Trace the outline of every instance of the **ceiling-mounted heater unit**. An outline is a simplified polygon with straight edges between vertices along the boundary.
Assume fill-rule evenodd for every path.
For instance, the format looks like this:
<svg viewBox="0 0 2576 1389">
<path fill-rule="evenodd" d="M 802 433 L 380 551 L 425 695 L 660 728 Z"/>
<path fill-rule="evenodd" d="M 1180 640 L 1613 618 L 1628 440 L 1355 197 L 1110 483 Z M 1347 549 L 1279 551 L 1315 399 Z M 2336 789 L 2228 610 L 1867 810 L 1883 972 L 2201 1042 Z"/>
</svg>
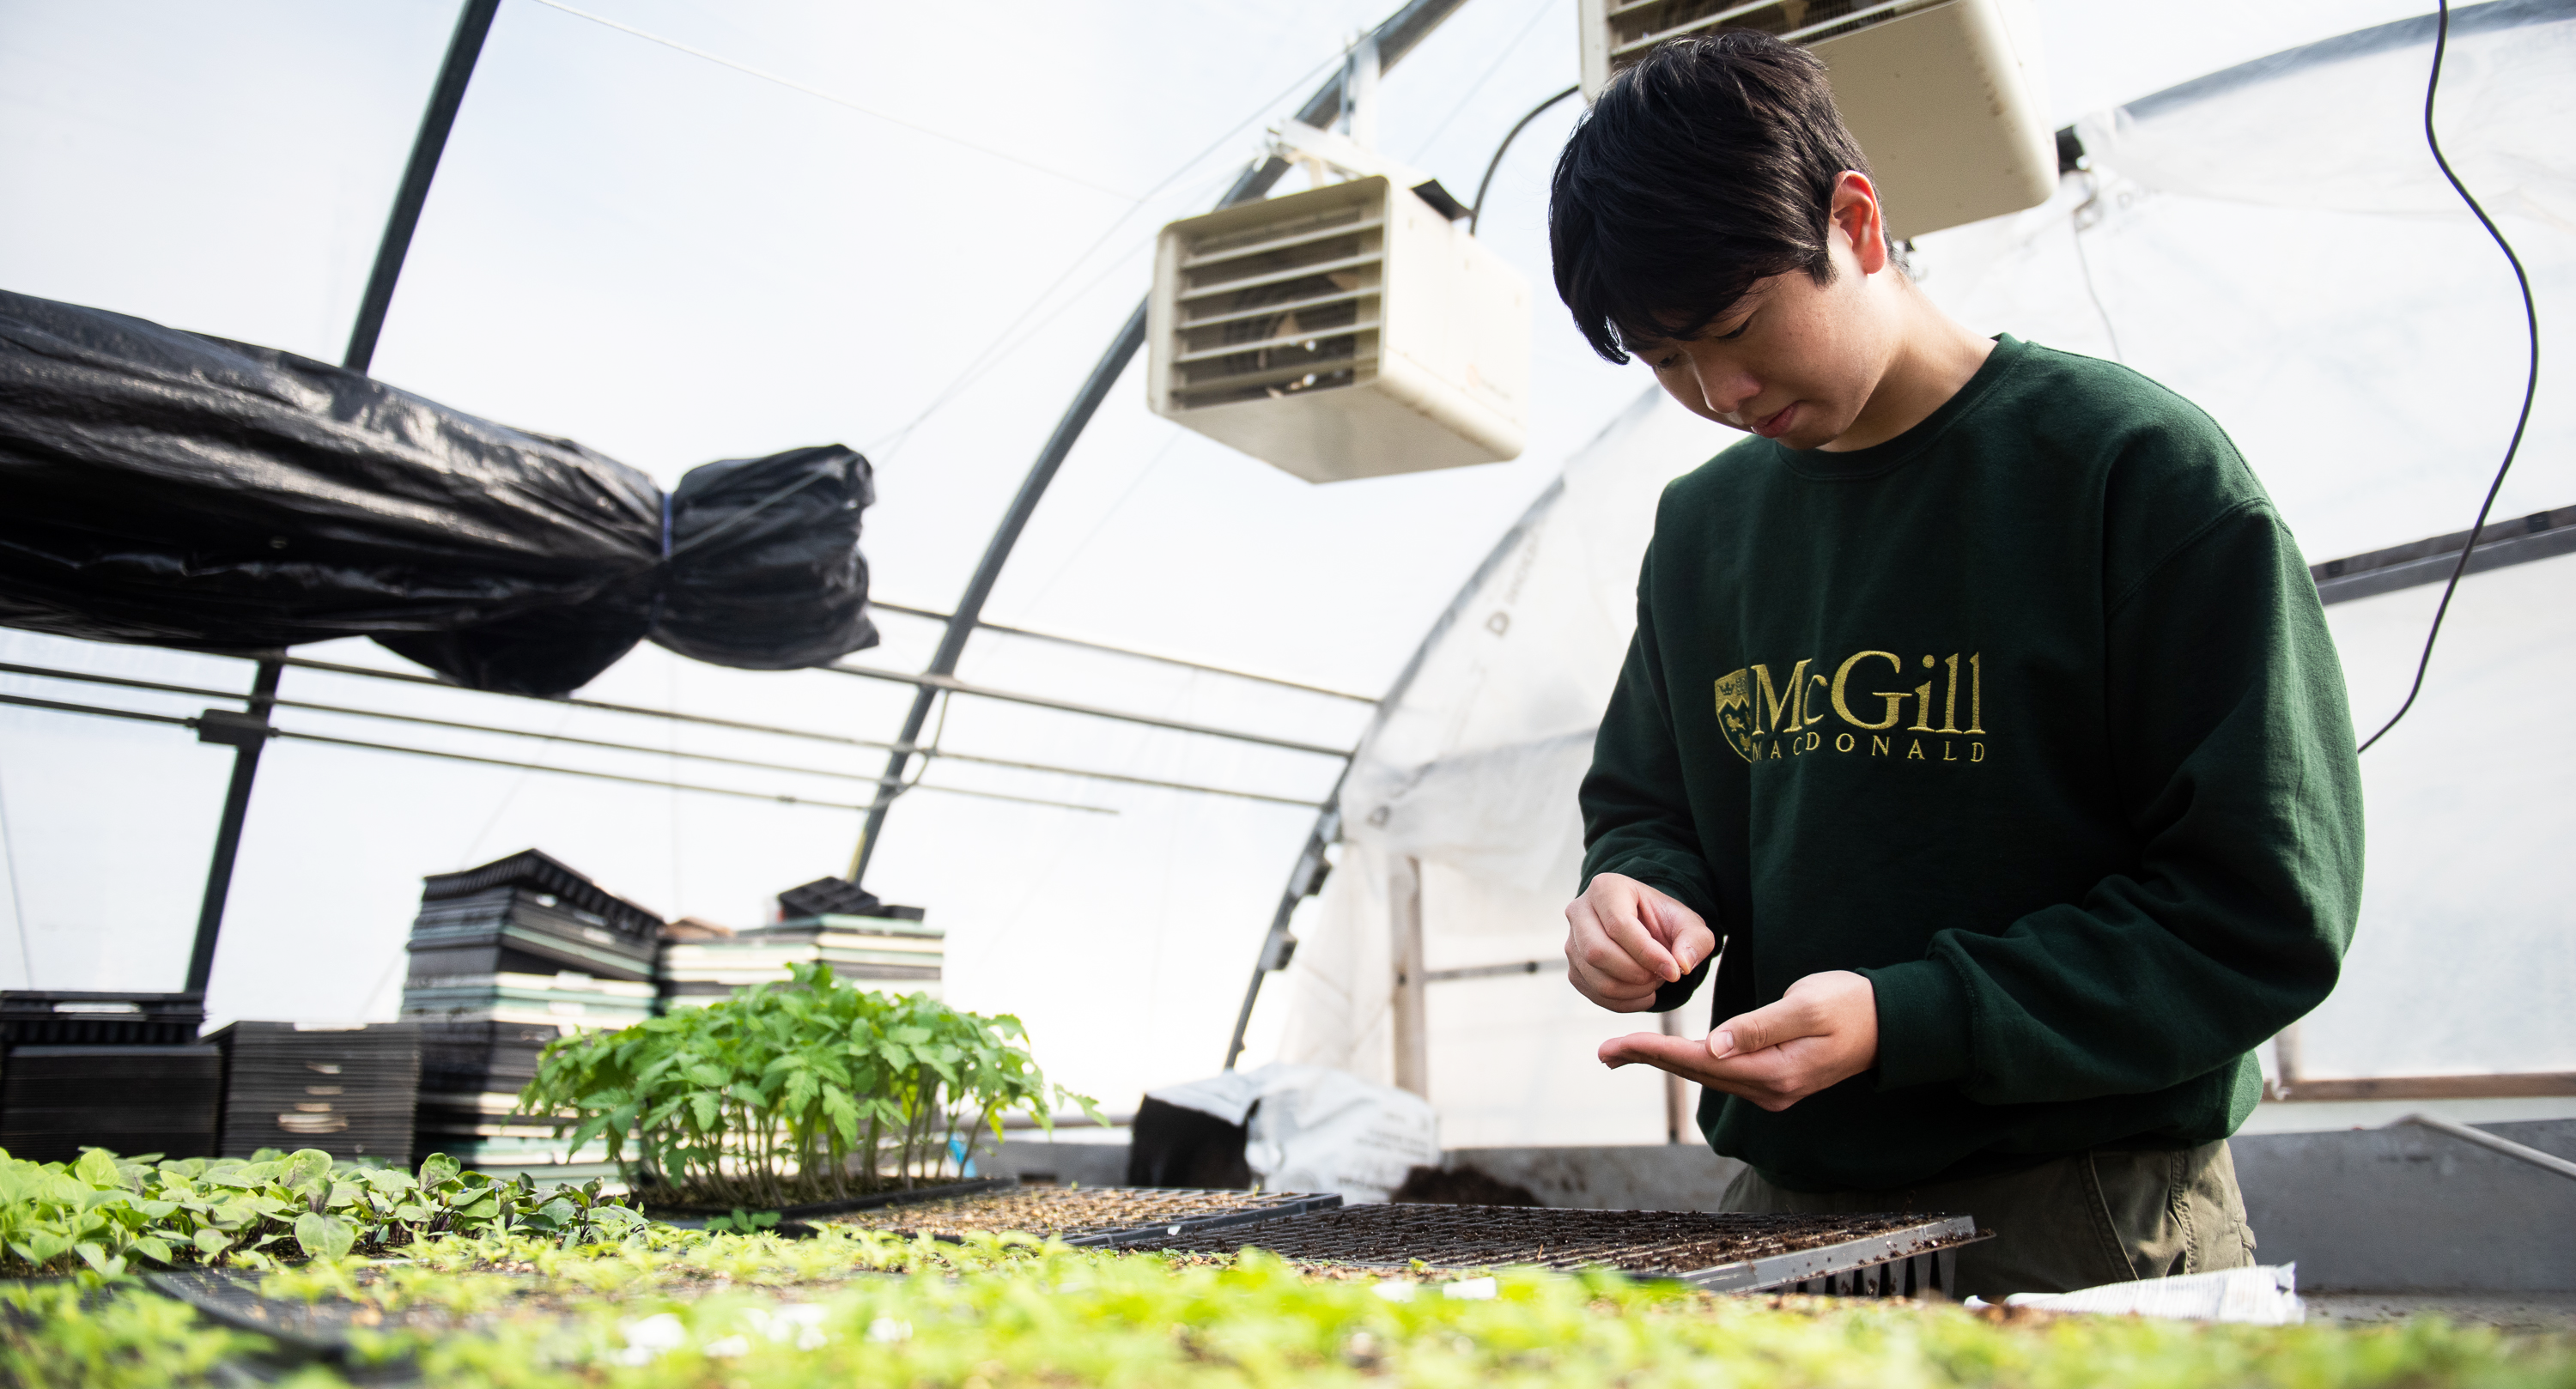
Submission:
<svg viewBox="0 0 2576 1389">
<path fill-rule="evenodd" d="M 1587 99 L 1659 43 L 1728 26 L 1760 30 L 1809 47 L 1826 63 L 1840 114 L 1868 157 L 1891 233 L 1906 238 L 2035 206 L 2055 191 L 2058 169 L 2054 140 L 2039 104 L 2044 93 L 2034 26 L 2013 0 L 1580 0 L 1582 80 Z"/>
<path fill-rule="evenodd" d="M 1408 183 L 1378 173 L 1172 223 L 1160 233 L 1148 319 L 1150 403 L 1155 412 L 1314 483 L 1503 461 L 1522 450 L 1529 390 L 1530 302 L 1521 277 Z"/>
</svg>

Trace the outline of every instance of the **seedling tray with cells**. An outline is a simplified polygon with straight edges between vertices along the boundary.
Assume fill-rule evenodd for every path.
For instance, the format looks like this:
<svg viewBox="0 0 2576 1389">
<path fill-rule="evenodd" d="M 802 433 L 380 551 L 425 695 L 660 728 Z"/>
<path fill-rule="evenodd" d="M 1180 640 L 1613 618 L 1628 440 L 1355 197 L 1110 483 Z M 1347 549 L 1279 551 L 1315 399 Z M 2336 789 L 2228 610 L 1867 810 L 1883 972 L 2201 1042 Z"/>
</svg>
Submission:
<svg viewBox="0 0 2576 1389">
<path fill-rule="evenodd" d="M 1857 1295 L 1911 1295 L 1953 1288 L 1955 1249 L 1982 1239 L 1971 1218 L 1909 1214 L 1764 1215 L 1415 1204 L 1345 1207 L 1214 1231 L 1190 1230 L 1123 1243 L 1122 1248 L 1222 1254 L 1250 1244 L 1297 1262 L 1467 1270 L 1518 1265 L 1612 1268 L 1636 1276 L 1679 1280 L 1712 1291 L 1780 1290 Z"/>
<path fill-rule="evenodd" d="M 1137 1240 L 1183 1236 L 1339 1207 L 1339 1195 L 1174 1188 L 1110 1187 L 1017 1187 L 926 1202 L 891 1205 L 834 1217 L 833 1222 L 895 1232 L 957 1238 L 972 1233 L 1020 1232 L 1086 1246 L 1124 1247 Z"/>
</svg>

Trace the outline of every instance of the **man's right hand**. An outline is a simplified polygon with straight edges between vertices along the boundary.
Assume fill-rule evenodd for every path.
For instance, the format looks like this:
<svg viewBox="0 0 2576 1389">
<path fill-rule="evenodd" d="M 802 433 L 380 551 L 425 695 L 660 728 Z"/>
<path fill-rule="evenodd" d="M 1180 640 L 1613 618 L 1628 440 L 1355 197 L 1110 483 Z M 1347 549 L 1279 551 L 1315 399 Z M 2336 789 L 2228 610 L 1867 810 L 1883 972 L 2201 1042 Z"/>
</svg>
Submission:
<svg viewBox="0 0 2576 1389">
<path fill-rule="evenodd" d="M 1660 985 L 1677 981 L 1716 951 L 1717 937 L 1699 915 L 1670 896 L 1633 878 L 1606 872 L 1594 876 L 1582 895 L 1565 909 L 1570 928 L 1566 947 L 1570 982 L 1584 997 L 1613 1012 L 1636 1012 L 1650 1009 Z"/>
</svg>

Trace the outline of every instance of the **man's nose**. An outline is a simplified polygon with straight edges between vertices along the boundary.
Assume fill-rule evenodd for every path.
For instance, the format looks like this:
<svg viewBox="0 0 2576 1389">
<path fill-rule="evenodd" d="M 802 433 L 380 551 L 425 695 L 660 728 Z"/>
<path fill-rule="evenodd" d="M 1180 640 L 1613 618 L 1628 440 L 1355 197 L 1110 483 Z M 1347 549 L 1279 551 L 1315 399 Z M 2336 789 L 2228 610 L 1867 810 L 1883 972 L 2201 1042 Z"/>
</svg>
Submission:
<svg viewBox="0 0 2576 1389">
<path fill-rule="evenodd" d="M 1735 415 L 1761 393 L 1761 384 L 1748 372 L 1726 362 L 1699 360 L 1694 362 L 1694 371 L 1707 407 L 1718 414 Z"/>
</svg>

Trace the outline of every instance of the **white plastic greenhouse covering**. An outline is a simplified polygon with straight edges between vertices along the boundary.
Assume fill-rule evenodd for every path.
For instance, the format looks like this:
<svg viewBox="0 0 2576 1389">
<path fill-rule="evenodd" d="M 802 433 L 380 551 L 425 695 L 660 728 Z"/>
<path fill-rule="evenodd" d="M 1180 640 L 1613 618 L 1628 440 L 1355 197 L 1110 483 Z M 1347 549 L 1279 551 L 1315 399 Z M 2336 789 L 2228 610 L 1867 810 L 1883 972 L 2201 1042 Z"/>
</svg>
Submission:
<svg viewBox="0 0 2576 1389">
<path fill-rule="evenodd" d="M 2042 208 L 1921 239 L 1912 262 L 1925 292 L 1968 326 L 2125 361 L 2205 407 L 2227 428 L 2283 510 L 2312 563 L 2465 528 L 2510 433 L 2526 370 L 2520 302 L 2507 266 L 2425 152 L 2420 126 L 2432 24 L 2375 30 L 2230 70 L 2076 123 L 2091 163 Z M 1604 1074 L 1592 1054 L 1606 1037 L 1656 1024 L 1594 1009 L 1564 983 L 1562 907 L 1576 886 L 1582 846 L 1575 792 L 1632 629 L 1634 582 L 1660 488 L 1731 437 L 1649 390 L 1572 462 L 1462 593 L 1350 771 L 1337 870 L 1297 926 L 1302 942 L 1280 985 L 1295 996 L 1280 1057 L 1391 1077 L 1391 897 L 1417 862 L 1426 971 L 1543 960 L 1540 971 L 1429 984 L 1430 1090 L 1450 1146 L 1660 1141 L 1661 1074 L 1640 1067 Z M 2370 846 L 2362 921 L 2339 988 L 2303 1028 L 2302 1074 L 2323 1079 L 2576 1070 L 2576 944 L 2563 874 L 2576 808 L 2576 555 L 2465 579 L 2422 698 L 2405 724 L 2364 758 Z M 2453 34 L 2440 103 L 2445 152 L 2520 251 L 2548 326 L 2576 297 L 2576 6 L 2520 5 L 2513 19 Z M 2436 584 L 2330 606 L 2358 727 L 2366 737 L 2402 700 L 2440 589 Z M 2576 372 L 2544 356 L 2540 399 L 2496 518 L 2576 503 Z M 1705 991 L 1689 1010 L 1691 1036 L 1708 1030 Z"/>
<path fill-rule="evenodd" d="M 864 542 L 882 600 L 946 611 L 1063 407 L 1145 290 L 1156 227 L 1204 210 L 1392 0 L 1161 5 L 1013 0 L 975 19 L 1008 41 L 960 43 L 955 8 L 792 0 L 504 0 L 447 146 L 371 371 L 464 411 L 591 445 L 669 482 L 702 462 L 839 439 L 870 454 L 880 494 Z M 992 596 L 992 620 L 1356 693 L 1349 699 L 986 630 L 958 669 L 972 683 L 1362 753 L 1350 776 L 1340 870 L 1295 919 L 1306 946 L 1263 995 L 1243 1063 L 1326 1059 L 1385 1076 L 1383 893 L 1391 857 L 1421 857 L 1435 969 L 1551 957 L 1574 880 L 1573 782 L 1626 638 L 1635 565 L 1656 488 L 1729 441 L 1594 357 L 1541 289 L 1529 449 L 1513 463 L 1316 488 L 1153 417 L 1132 369 L 1079 441 Z M 1924 288 L 1977 328 L 2127 360 L 2207 406 L 2237 438 L 2319 559 L 2463 529 L 2501 450 L 2521 379 L 2519 308 L 2502 261 L 2436 178 L 2415 125 L 2427 52 L 2420 40 L 2150 102 L 2140 94 L 2429 7 L 2429 0 L 2037 0 L 2055 125 L 2130 100 L 2085 133 L 2101 171 L 2024 216 L 1922 240 Z M 338 360 L 458 0 L 0 1 L 0 286 Z M 524 731 L 525 738 L 290 707 L 278 723 L 318 734 L 732 789 L 748 800 L 282 740 L 264 755 L 208 1000 L 213 1020 L 392 1017 L 420 878 L 537 845 L 655 911 L 748 925 L 778 890 L 848 866 L 862 801 L 882 753 L 624 713 L 290 668 L 283 698 Z M 1337 757 L 960 697 L 932 725 L 948 750 L 1261 792 L 1287 805 L 937 760 L 889 818 L 867 885 L 947 926 L 949 999 L 1023 1017 L 1049 1075 L 1126 1110 L 1142 1091 L 1214 1072 L 1288 867 L 1343 767 Z M 2367 758 L 2373 837 L 2368 911 L 2344 988 L 2306 1030 L 2317 1074 L 2576 1070 L 2575 975 L 2555 853 L 2569 838 L 2576 559 L 2471 577 L 2416 712 Z M 182 975 L 232 754 L 175 729 L 0 706 L 0 988 L 172 989 Z M 1431 1087 L 1448 1143 L 1661 1141 L 1659 1077 L 1591 1062 L 1617 1020 L 1545 976 L 1432 984 Z M 2510 2 L 2547 21 L 2463 34 L 2441 104 L 2451 151 L 2531 264 L 2545 328 L 2571 321 L 2569 0 Z M 1385 76 L 1379 147 L 1465 194 L 1514 120 L 1576 79 L 1574 0 L 1470 0 Z M 839 674 L 725 671 L 641 649 L 581 693 L 598 701 L 889 740 L 913 689 Z M 2394 708 L 2437 590 L 2422 587 L 2332 608 L 2362 724 Z M 1478 236 L 1543 288 L 1545 175 L 1579 103 L 1533 120 L 1496 174 Z M 0 630 L 0 663 L 240 692 L 250 662 Z M 2566 353 L 2558 353 L 2500 517 L 2576 502 Z M 0 672 L 0 693 L 184 717 L 223 700 Z M 1375 735 L 1371 713 L 1463 581 L 1528 511 Z M 884 610 L 885 645 L 856 661 L 900 674 L 925 667 L 940 626 Z M 344 641 L 298 654 L 400 672 L 390 653 Z M 1091 806 L 1102 814 L 942 793 L 938 786 Z M 692 753 L 792 765 L 794 773 L 689 761 Z"/>
</svg>

